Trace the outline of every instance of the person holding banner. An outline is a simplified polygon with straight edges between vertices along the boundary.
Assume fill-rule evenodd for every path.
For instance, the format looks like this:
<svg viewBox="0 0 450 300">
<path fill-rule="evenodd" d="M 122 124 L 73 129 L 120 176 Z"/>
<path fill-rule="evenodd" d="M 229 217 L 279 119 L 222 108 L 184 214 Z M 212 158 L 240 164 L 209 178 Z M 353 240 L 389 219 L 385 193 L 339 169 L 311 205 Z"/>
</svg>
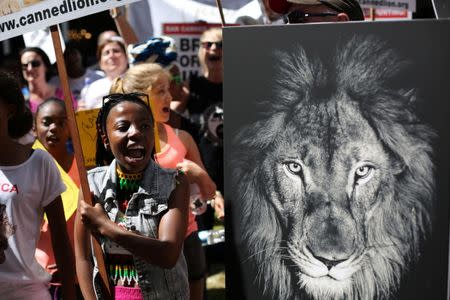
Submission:
<svg viewBox="0 0 450 300">
<path fill-rule="evenodd" d="M 23 78 L 27 83 L 29 98 L 28 96 L 29 107 L 34 114 L 39 104 L 51 97 L 56 97 L 60 99 L 64 98 L 62 89 L 49 83 L 50 78 L 53 74 L 52 70 L 52 66 L 46 53 L 41 48 L 35 47 L 26 47 L 19 54 Z M 77 108 L 77 102 L 72 95 L 72 102 L 75 109 Z"/>
<path fill-rule="evenodd" d="M 157 64 L 144 62 L 133 66 L 126 72 L 122 78 L 117 78 L 112 87 L 112 92 L 139 92 L 148 94 L 157 128 L 159 148 L 155 156 L 157 163 L 165 168 L 176 168 L 183 171 L 187 175 L 189 182 L 197 184 L 201 195 L 201 199 L 214 199 L 216 194 L 216 186 L 205 170 L 197 146 L 189 133 L 171 127 L 164 122 L 169 121 L 171 96 L 169 92 L 170 73 Z M 204 282 L 206 274 L 206 264 L 204 252 L 197 234 L 198 229 L 194 214 L 190 212 L 187 231 L 185 236 L 184 247 L 183 251 L 188 265 L 190 290 L 190 299 L 203 299 Z"/>
<path fill-rule="evenodd" d="M 66 146 L 66 143 L 70 137 L 70 133 L 67 123 L 67 115 L 64 102 L 56 98 L 49 98 L 38 106 L 35 116 L 35 122 L 34 131 L 37 139 L 32 147 L 36 149 L 42 149 L 49 152 L 55 160 L 63 181 L 67 188 L 62 195 L 64 210 L 70 242 L 72 249 L 74 244 L 74 225 L 80 181 L 76 162 L 73 153 L 69 152 Z M 37 245 L 35 256 L 40 265 L 45 268 L 48 273 L 52 274 L 52 278 L 50 290 L 54 300 L 61 299 L 61 284 L 52 246 L 51 241 L 51 233 L 48 227 L 48 222 L 46 219 L 41 228 L 41 235 Z"/>
<path fill-rule="evenodd" d="M 63 287 L 63 299 L 75 299 L 73 253 L 70 249 L 70 244 L 65 224 L 63 207 L 60 195 L 66 188 L 51 156 L 45 151 L 39 149 L 35 150 L 17 143 L 15 139 L 30 131 L 32 124 L 32 116 L 26 107 L 24 98 L 15 78 L 8 73 L 0 72 L 0 138 L 2 145 L 0 152 L 0 203 L 6 207 L 0 232 L 5 235 L 4 225 L 6 220 L 10 225 L 7 231 L 8 237 L 1 245 L 4 252 L 0 265 L 0 294 L 3 299 L 38 299 L 47 300 L 51 299 L 48 289 L 48 283 L 51 277 L 37 262 L 34 256 L 41 225 L 45 211 L 52 233 L 52 243 L 57 263 L 60 268 Z"/>
<path fill-rule="evenodd" d="M 148 299 L 189 299 L 189 290 L 185 258 L 181 253 L 187 224 L 188 202 L 188 183 L 185 175 L 175 170 L 163 169 L 156 164 L 152 158 L 155 148 L 153 119 L 147 94 L 133 94 L 113 94 L 105 96 L 97 120 L 98 141 L 101 147 L 97 149 L 97 156 L 101 162 L 107 160 L 105 154 L 111 155 L 113 159 L 109 166 L 98 167 L 88 172 L 89 185 L 97 204 L 93 206 L 87 204 L 80 193 L 78 211 L 75 223 L 75 247 L 77 272 L 84 299 L 95 299 L 97 291 L 97 268 L 92 266 L 90 232 L 99 239 L 105 252 L 105 260 L 111 283 L 114 287 L 115 299 L 127 300 Z"/>
</svg>

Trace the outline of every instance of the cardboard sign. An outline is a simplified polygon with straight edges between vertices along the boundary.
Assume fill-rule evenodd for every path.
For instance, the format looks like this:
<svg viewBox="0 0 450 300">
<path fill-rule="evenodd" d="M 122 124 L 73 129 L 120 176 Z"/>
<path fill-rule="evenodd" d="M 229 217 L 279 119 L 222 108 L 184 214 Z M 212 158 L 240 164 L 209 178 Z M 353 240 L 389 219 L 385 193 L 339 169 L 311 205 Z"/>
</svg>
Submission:
<svg viewBox="0 0 450 300">
<path fill-rule="evenodd" d="M 163 25 L 163 34 L 174 38 L 176 42 L 178 55 L 177 62 L 179 63 L 183 80 L 187 80 L 191 75 L 200 73 L 200 63 L 198 57 L 198 50 L 200 46 L 200 35 L 206 30 L 213 27 L 220 27 L 222 24 L 198 23 L 167 23 Z"/>
<path fill-rule="evenodd" d="M 26 32 L 32 31 L 71 20 L 126 4 L 138 0 L 45 0 L 2 0 L 0 3 L 0 41 L 20 35 Z"/>
<path fill-rule="evenodd" d="M 84 110 L 76 112 L 76 120 L 83 152 L 85 166 L 89 169 L 90 168 L 95 167 L 96 139 L 97 138 L 96 121 L 99 109 L 92 109 L 90 110 Z"/>
</svg>

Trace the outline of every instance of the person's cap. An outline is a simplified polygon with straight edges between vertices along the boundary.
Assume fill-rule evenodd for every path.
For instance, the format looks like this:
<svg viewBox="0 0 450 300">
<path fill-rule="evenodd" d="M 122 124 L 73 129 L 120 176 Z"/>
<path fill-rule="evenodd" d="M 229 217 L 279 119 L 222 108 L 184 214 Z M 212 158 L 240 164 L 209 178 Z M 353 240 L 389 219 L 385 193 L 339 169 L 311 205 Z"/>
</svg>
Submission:
<svg viewBox="0 0 450 300">
<path fill-rule="evenodd" d="M 357 0 L 269 0 L 268 2 L 271 9 L 276 12 L 280 14 L 286 14 L 293 3 L 294 4 L 317 5 L 322 4 L 327 6 L 339 12 L 346 13 L 350 20 L 364 20 L 364 15 L 360 6 Z"/>
<path fill-rule="evenodd" d="M 177 52 L 174 39 L 166 36 L 162 36 L 160 37 L 155 37 L 151 38 L 145 42 L 140 44 L 134 45 L 130 45 L 128 49 L 129 61 L 130 64 L 133 65 L 144 62 L 149 63 L 158 63 L 164 67 L 168 66 L 176 60 L 177 56 Z"/>
</svg>

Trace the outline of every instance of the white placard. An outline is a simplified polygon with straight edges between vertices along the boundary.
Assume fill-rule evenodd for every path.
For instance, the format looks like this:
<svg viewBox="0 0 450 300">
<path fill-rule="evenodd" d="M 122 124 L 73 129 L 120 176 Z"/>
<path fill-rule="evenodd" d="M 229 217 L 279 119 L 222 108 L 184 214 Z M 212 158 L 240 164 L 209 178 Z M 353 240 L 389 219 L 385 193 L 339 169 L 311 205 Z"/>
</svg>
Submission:
<svg viewBox="0 0 450 300">
<path fill-rule="evenodd" d="M 78 18 L 136 1 L 138 0 L 2 0 L 0 3 L 0 41 L 20 35 L 26 32 L 33 31 Z"/>
<path fill-rule="evenodd" d="M 56 62 L 56 56 L 50 32 L 48 28 L 25 33 L 23 35 L 24 42 L 26 47 L 38 47 L 42 49 L 47 55 L 49 59 L 52 64 Z M 57 31 L 59 32 L 62 49 L 63 53 L 65 49 L 65 44 L 59 26 Z"/>
</svg>

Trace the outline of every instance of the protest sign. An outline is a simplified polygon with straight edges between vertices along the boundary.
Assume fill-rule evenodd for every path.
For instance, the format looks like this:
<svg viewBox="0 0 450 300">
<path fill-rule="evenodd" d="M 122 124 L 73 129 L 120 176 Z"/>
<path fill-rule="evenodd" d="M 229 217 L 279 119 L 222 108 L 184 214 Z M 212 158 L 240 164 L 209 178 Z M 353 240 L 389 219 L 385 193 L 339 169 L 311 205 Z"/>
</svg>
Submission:
<svg viewBox="0 0 450 300">
<path fill-rule="evenodd" d="M 138 0 L 45 0 L 35 1 L 13 0 L 6 0 L 0 4 L 0 14 L 1 18 L 0 25 L 0 41 L 14 37 L 30 31 L 43 28 L 88 15 L 133 2 Z"/>
<path fill-rule="evenodd" d="M 95 166 L 96 138 L 97 134 L 96 125 L 96 121 L 99 109 L 92 109 L 90 110 L 84 110 L 76 112 L 76 120 L 82 147 L 83 153 L 84 161 L 86 168 L 91 168 Z"/>
<path fill-rule="evenodd" d="M 422 20 L 416 21 L 334 23 L 330 24 L 299 24 L 279 26 L 245 26 L 224 28 L 224 102 L 227 118 L 224 143 L 225 183 L 227 210 L 227 296 L 231 299 L 303 299 L 320 300 L 343 299 L 447 299 L 449 217 L 449 129 L 450 39 L 450 20 Z"/>
<path fill-rule="evenodd" d="M 180 65 L 181 75 L 183 80 L 187 80 L 190 76 L 199 74 L 200 70 L 200 64 L 198 56 L 198 50 L 200 46 L 200 37 L 203 31 L 213 27 L 221 27 L 221 24 L 197 23 L 167 23 L 163 25 L 163 34 L 171 37 L 175 39 L 178 54 L 177 61 Z"/>
</svg>

